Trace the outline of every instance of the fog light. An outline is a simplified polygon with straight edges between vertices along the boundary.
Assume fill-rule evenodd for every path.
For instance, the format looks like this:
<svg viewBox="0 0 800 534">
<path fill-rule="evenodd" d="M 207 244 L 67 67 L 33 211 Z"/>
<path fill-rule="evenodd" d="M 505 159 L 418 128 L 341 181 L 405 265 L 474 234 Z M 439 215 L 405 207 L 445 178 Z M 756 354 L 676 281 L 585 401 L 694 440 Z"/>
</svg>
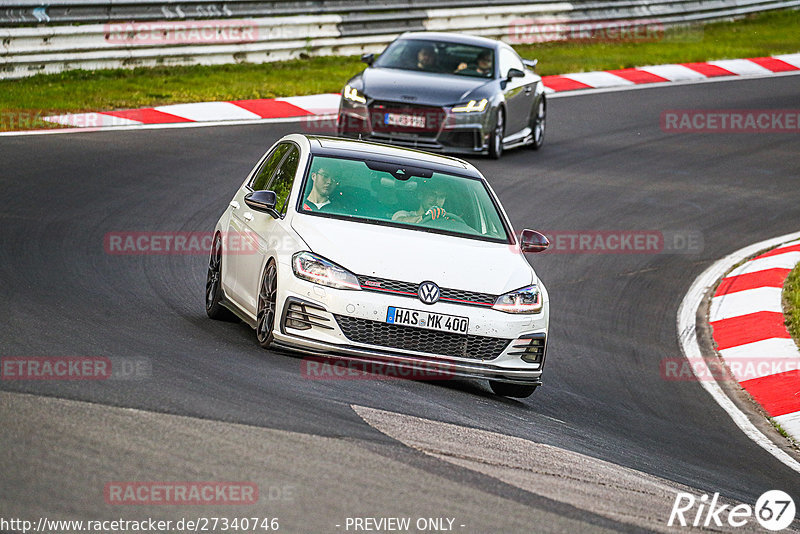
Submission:
<svg viewBox="0 0 800 534">
<path fill-rule="evenodd" d="M 531 363 L 542 363 L 544 358 L 546 347 L 546 334 L 533 334 L 526 336 L 522 336 L 513 347 L 515 351 L 509 352 L 510 355 L 519 355 L 524 362 Z"/>
</svg>

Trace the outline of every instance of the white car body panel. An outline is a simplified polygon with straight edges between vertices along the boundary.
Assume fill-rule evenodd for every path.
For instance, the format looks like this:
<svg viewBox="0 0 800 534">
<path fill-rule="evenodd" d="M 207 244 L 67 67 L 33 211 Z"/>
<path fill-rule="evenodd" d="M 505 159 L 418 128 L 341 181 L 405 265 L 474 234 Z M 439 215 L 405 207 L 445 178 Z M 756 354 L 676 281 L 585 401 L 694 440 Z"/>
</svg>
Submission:
<svg viewBox="0 0 800 534">
<path fill-rule="evenodd" d="M 546 336 L 549 328 L 549 295 L 522 252 L 517 239 L 503 243 L 411 229 L 299 213 L 295 211 L 314 142 L 341 150 L 365 144 L 373 151 L 385 148 L 379 145 L 295 135 L 286 136 L 277 143 L 291 141 L 299 147 L 301 154 L 285 216 L 279 217 L 253 209 L 246 204 L 244 197 L 252 191 L 248 186 L 252 177 L 272 149 L 261 159 L 244 181 L 216 225 L 216 233 L 241 235 L 255 253 L 223 253 L 221 284 L 224 305 L 252 326 L 256 327 L 259 289 L 268 261 L 276 263 L 278 296 L 273 334 L 275 342 L 296 350 L 344 358 L 388 361 L 400 365 L 423 362 L 447 367 L 453 374 L 527 384 L 539 384 L 544 362 L 532 363 L 520 360 L 519 343 L 527 343 L 531 336 Z M 442 354 L 436 344 L 414 349 L 369 343 L 349 338 L 338 321 L 348 319 L 386 325 L 388 306 L 469 318 L 467 337 L 509 341 L 502 350 L 486 360 L 467 355 Z M 440 300 L 433 304 L 425 304 L 413 294 L 391 294 L 363 286 L 361 290 L 336 289 L 298 278 L 292 270 L 292 255 L 306 250 L 323 257 L 358 275 L 415 284 L 431 280 L 440 287 L 496 296 L 531 285 L 539 286 L 543 305 L 538 313 L 506 313 L 485 305 Z M 312 306 L 315 314 L 323 318 L 326 328 L 296 329 L 285 321 L 284 313 L 289 302 Z M 427 156 L 434 163 L 477 172 L 465 161 L 385 146 L 386 153 L 396 158 L 403 155 L 416 160 L 413 165 L 423 165 Z M 498 201 L 498 209 L 509 231 L 514 232 Z M 420 328 L 391 325 L 395 328 Z"/>
</svg>

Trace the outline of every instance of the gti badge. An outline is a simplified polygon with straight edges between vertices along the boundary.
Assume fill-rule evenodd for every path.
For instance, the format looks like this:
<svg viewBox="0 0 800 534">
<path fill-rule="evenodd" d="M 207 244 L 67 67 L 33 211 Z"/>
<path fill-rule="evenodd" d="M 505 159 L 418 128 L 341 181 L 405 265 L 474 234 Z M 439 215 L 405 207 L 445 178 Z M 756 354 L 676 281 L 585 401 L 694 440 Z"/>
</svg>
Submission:
<svg viewBox="0 0 800 534">
<path fill-rule="evenodd" d="M 424 282 L 420 284 L 418 291 L 418 296 L 421 301 L 426 304 L 435 304 L 439 300 L 440 296 L 440 289 L 435 283 L 431 282 Z"/>
</svg>

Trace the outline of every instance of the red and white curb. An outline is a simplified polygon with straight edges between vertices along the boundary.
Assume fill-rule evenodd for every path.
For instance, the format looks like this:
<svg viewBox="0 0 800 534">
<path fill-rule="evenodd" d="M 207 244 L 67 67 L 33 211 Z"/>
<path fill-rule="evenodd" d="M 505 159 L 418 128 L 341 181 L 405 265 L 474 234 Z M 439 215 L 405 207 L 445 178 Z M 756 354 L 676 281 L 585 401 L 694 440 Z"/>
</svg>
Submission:
<svg viewBox="0 0 800 534">
<path fill-rule="evenodd" d="M 47 121 L 77 128 L 98 128 L 158 124 L 195 123 L 229 121 L 260 121 L 266 119 L 279 119 L 329 115 L 337 113 L 340 97 L 338 93 L 323 94 L 272 99 L 241 100 L 225 102 L 207 102 L 167 105 L 151 108 L 60 115 L 45 117 Z"/>
<path fill-rule="evenodd" d="M 746 367 L 730 365 L 731 373 L 739 383 L 790 436 L 800 441 L 800 351 L 785 326 L 781 297 L 783 284 L 791 269 L 800 262 L 800 240 L 785 244 L 758 256 L 731 271 L 721 281 L 711 301 L 709 313 L 709 322 L 713 329 L 713 339 L 722 358 L 728 362 L 746 362 Z"/>
<path fill-rule="evenodd" d="M 705 362 L 698 338 L 697 315 L 707 294 L 716 287 L 712 300 L 709 320 L 714 328 L 714 338 L 723 357 L 733 358 L 740 355 L 729 351 L 753 349 L 746 358 L 774 360 L 782 354 L 787 358 L 798 358 L 798 353 L 782 353 L 775 350 L 776 343 L 788 350 L 785 334 L 777 326 L 777 320 L 783 328 L 783 315 L 753 315 L 758 314 L 775 314 L 780 308 L 780 291 L 786 274 L 800 259 L 800 231 L 753 244 L 728 255 L 715 262 L 694 280 L 678 309 L 677 324 L 680 348 L 698 378 L 698 382 L 727 413 L 745 435 L 788 467 L 800 474 L 800 462 L 765 435 L 729 397 L 716 380 L 706 378 L 715 376 Z M 800 384 L 795 377 L 793 393 L 790 386 L 779 388 L 786 403 L 782 405 L 767 403 L 774 412 L 783 414 L 775 418 L 792 437 L 800 439 L 800 428 L 796 414 Z M 761 377 L 741 381 L 746 390 L 746 381 L 753 391 L 763 391 L 755 380 L 773 380 L 768 373 Z M 765 317 L 770 317 L 769 326 L 765 328 Z M 773 249 L 766 253 L 759 254 L 766 249 Z"/>
<path fill-rule="evenodd" d="M 695 63 L 670 64 L 604 71 L 599 71 L 544 77 L 545 86 L 552 92 L 619 87 L 659 83 L 702 81 L 713 78 L 732 77 L 764 76 L 800 70 L 800 53 L 757 58 L 724 60 Z"/>
<path fill-rule="evenodd" d="M 315 95 L 270 99 L 244 100 L 221 102 L 207 102 L 169 105 L 150 108 L 60 115 L 45 117 L 46 121 L 76 128 L 106 128 L 166 124 L 215 123 L 224 122 L 241 123 L 277 119 L 284 119 L 332 115 L 338 112 L 340 96 L 337 92 Z M 800 73 L 800 53 L 768 57 L 712 61 L 701 63 L 680 63 L 605 71 L 588 72 L 542 77 L 547 93 L 562 93 L 572 91 L 621 89 L 650 84 L 703 82 L 708 80 L 735 77 L 760 77 L 790 73 Z"/>
</svg>

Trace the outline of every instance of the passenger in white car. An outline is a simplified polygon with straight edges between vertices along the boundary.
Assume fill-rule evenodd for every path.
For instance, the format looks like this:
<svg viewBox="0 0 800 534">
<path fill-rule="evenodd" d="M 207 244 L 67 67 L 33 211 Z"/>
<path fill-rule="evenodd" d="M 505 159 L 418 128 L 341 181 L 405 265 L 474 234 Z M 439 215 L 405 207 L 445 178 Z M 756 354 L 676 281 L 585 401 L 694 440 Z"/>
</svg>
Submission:
<svg viewBox="0 0 800 534">
<path fill-rule="evenodd" d="M 310 192 L 304 201 L 303 208 L 312 211 L 320 211 L 331 204 L 331 197 L 339 183 L 333 176 L 332 173 L 324 168 L 321 168 L 311 174 L 311 178 L 313 185 Z"/>
</svg>

